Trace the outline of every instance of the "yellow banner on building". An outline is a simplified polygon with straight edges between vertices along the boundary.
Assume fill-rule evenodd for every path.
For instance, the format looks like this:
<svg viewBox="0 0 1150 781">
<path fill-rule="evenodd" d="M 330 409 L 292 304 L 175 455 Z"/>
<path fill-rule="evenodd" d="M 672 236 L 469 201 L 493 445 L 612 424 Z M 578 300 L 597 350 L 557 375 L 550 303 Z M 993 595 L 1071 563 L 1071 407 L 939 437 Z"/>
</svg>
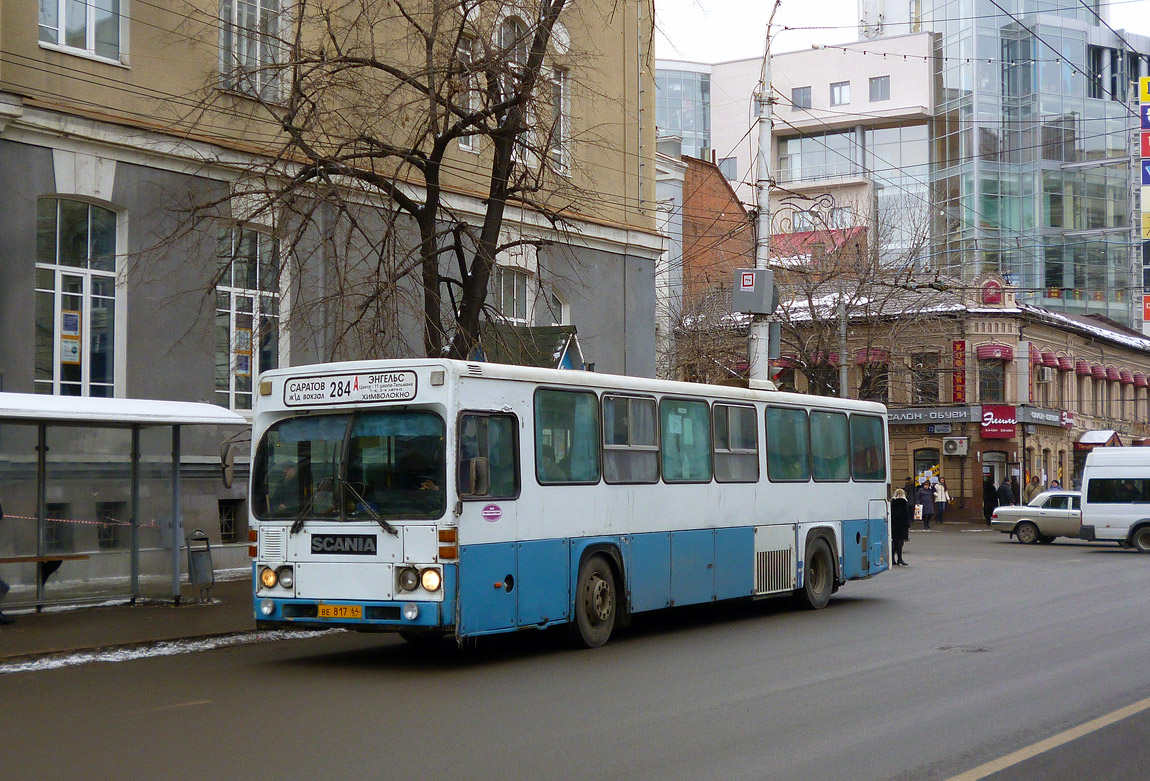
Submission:
<svg viewBox="0 0 1150 781">
<path fill-rule="evenodd" d="M 1141 77 L 1139 81 L 1139 88 L 1140 102 L 1145 104 L 1150 103 L 1150 77 Z"/>
</svg>

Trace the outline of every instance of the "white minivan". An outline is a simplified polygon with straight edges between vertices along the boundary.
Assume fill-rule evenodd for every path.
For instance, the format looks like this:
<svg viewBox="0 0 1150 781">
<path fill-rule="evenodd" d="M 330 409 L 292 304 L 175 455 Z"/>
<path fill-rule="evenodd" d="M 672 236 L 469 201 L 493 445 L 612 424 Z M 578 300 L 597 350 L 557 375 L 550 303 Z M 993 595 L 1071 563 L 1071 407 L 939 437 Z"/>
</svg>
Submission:
<svg viewBox="0 0 1150 781">
<path fill-rule="evenodd" d="M 1150 447 L 1102 447 L 1091 451 L 1086 460 L 1082 484 L 1082 522 L 1080 537 L 1087 540 L 1114 541 L 1123 547 L 1133 547 L 1143 553 L 1150 553 Z"/>
</svg>

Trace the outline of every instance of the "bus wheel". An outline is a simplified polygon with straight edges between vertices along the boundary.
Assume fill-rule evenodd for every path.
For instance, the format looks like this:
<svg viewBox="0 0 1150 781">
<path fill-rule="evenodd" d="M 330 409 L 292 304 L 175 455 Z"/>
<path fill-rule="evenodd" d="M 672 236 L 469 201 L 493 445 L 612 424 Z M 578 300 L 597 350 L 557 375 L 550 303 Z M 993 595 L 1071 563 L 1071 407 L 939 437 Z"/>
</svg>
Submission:
<svg viewBox="0 0 1150 781">
<path fill-rule="evenodd" d="M 1133 536 L 1132 541 L 1133 547 L 1140 553 L 1150 553 L 1150 526 L 1144 526 L 1136 531 Z"/>
<path fill-rule="evenodd" d="M 610 637 L 614 627 L 617 611 L 617 591 L 614 576 L 610 566 L 604 557 L 596 555 L 586 559 L 580 567 L 574 603 L 574 617 L 570 627 L 572 640 L 588 648 L 596 648 L 605 644 Z"/>
<path fill-rule="evenodd" d="M 1027 521 L 1019 524 L 1015 531 L 1018 541 L 1025 544 L 1033 544 L 1039 541 L 1041 535 L 1036 525 L 1031 522 Z"/>
<path fill-rule="evenodd" d="M 807 609 L 815 610 L 824 608 L 828 603 L 834 588 L 834 564 L 830 548 L 825 539 L 820 537 L 812 541 L 807 547 L 804 568 L 804 584 L 798 595 L 800 604 Z"/>
</svg>

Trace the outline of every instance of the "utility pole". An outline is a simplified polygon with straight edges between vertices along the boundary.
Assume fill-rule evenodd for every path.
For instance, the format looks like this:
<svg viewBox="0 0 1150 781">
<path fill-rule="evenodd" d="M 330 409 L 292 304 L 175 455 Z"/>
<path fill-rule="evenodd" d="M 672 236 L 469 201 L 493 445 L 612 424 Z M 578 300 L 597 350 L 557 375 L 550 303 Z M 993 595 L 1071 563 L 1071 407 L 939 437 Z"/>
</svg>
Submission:
<svg viewBox="0 0 1150 781">
<path fill-rule="evenodd" d="M 770 60 L 771 24 L 782 0 L 776 0 L 767 28 L 761 79 L 756 97 L 757 114 L 758 146 L 756 161 L 756 186 L 757 228 L 755 262 L 755 269 L 768 269 L 771 225 L 770 199 L 769 156 L 771 152 L 771 135 L 773 99 L 771 95 Z M 770 322 L 766 314 L 753 314 L 748 337 L 749 376 L 751 383 L 769 381 Z"/>
</svg>

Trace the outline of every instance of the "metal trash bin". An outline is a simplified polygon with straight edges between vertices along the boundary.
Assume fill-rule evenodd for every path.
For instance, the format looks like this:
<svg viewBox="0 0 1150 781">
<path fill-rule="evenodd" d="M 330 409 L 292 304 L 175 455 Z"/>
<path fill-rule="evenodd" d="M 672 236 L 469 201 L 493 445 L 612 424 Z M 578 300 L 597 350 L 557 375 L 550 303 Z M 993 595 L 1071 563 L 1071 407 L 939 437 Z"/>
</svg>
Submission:
<svg viewBox="0 0 1150 781">
<path fill-rule="evenodd" d="M 206 602 L 210 600 L 210 589 L 214 584 L 214 571 L 209 537 L 201 530 L 197 529 L 185 538 L 188 554 L 188 578 L 191 585 L 199 589 L 199 601 Z"/>
</svg>

